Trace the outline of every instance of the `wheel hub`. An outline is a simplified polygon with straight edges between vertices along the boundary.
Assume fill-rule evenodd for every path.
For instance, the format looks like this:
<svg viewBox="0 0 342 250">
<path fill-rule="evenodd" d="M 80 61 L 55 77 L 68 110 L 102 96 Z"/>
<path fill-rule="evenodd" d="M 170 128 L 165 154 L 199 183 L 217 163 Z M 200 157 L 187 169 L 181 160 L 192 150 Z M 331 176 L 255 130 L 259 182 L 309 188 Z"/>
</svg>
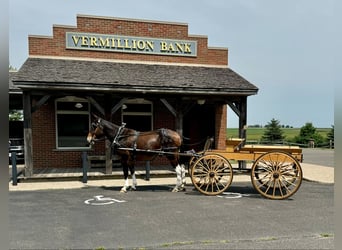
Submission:
<svg viewBox="0 0 342 250">
<path fill-rule="evenodd" d="M 281 176 L 280 175 L 278 172 L 274 172 L 273 174 L 273 178 L 276 179 L 277 179 Z"/>
<path fill-rule="evenodd" d="M 215 177 L 215 172 L 210 172 L 209 175 L 210 179 L 211 178 Z"/>
</svg>

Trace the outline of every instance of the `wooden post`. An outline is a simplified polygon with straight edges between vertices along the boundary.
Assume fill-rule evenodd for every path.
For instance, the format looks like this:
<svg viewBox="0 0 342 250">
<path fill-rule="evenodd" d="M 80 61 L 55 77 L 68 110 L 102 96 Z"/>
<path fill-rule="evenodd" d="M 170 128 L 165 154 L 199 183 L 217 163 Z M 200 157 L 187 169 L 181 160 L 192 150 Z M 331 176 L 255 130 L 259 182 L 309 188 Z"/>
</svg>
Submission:
<svg viewBox="0 0 342 250">
<path fill-rule="evenodd" d="M 11 156 L 12 172 L 12 185 L 15 186 L 17 185 L 17 169 L 16 156 L 16 152 L 11 152 Z"/>
<path fill-rule="evenodd" d="M 23 109 L 24 119 L 24 146 L 25 162 L 24 175 L 27 177 L 31 177 L 33 174 L 33 162 L 32 141 L 32 127 L 31 100 L 31 96 L 29 92 L 25 91 L 23 93 L 23 105 L 24 111 Z"/>
<path fill-rule="evenodd" d="M 106 139 L 105 142 L 105 154 L 106 158 L 105 163 L 106 167 L 105 165 L 105 173 L 108 174 L 112 174 L 112 157 L 111 153 L 112 153 L 111 149 L 111 145 L 110 141 Z"/>
<path fill-rule="evenodd" d="M 145 180 L 149 181 L 150 179 L 150 161 L 146 161 L 145 169 L 146 177 L 145 175 Z"/>
<path fill-rule="evenodd" d="M 247 119 L 247 97 L 245 96 L 246 97 L 241 97 L 241 101 L 239 107 L 239 114 L 240 112 L 239 121 L 239 138 L 241 138 L 245 139 L 243 143 L 242 142 L 242 146 L 245 144 L 246 140 Z M 239 168 L 241 169 L 245 169 L 246 167 L 246 161 L 239 161 Z"/>
<path fill-rule="evenodd" d="M 82 181 L 83 183 L 87 183 L 87 171 L 89 167 L 88 164 L 87 157 L 87 153 L 88 152 L 84 151 L 82 153 L 82 168 L 83 172 Z"/>
<path fill-rule="evenodd" d="M 181 109 L 179 109 L 175 118 L 175 124 L 176 130 L 182 138 L 183 134 L 183 113 Z"/>
<path fill-rule="evenodd" d="M 239 137 L 245 139 L 246 139 L 246 135 L 247 117 L 247 97 L 242 97 L 241 100 L 239 107 L 240 114 L 239 119 Z"/>
<path fill-rule="evenodd" d="M 105 141 L 105 154 L 106 158 L 105 163 L 105 173 L 108 174 L 112 174 L 113 169 L 112 166 L 112 152 L 111 148 L 112 146 L 109 140 L 107 138 Z M 104 96 L 105 104 L 104 109 L 105 115 L 105 119 L 109 121 L 113 120 L 112 119 L 112 115 L 113 115 L 111 108 L 112 104 L 111 96 L 107 94 Z"/>
</svg>

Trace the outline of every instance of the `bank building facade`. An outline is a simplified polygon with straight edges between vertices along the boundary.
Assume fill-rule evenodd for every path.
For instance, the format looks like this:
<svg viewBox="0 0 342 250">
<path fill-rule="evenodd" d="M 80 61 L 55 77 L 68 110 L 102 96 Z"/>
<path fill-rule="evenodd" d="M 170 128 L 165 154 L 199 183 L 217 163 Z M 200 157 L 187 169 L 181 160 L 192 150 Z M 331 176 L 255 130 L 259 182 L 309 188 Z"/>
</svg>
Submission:
<svg viewBox="0 0 342 250">
<path fill-rule="evenodd" d="M 247 97 L 258 93 L 258 88 L 230 68 L 228 64 L 228 48 L 208 47 L 208 37 L 203 35 L 193 35 L 188 33 L 188 24 L 175 22 L 143 20 L 83 15 L 76 15 L 76 26 L 52 25 L 52 36 L 30 35 L 28 39 L 29 56 L 20 69 L 9 76 L 13 89 L 20 90 L 22 94 L 24 119 L 25 176 L 29 177 L 33 175 L 35 169 L 50 168 L 82 168 L 82 151 L 105 160 L 105 172 L 111 174 L 114 158 L 104 157 L 110 153 L 110 145 L 105 141 L 99 142 L 92 146 L 87 144 L 86 137 L 91 125 L 93 113 L 118 125 L 125 121 L 127 127 L 142 131 L 166 128 L 175 130 L 183 136 L 185 145 L 196 150 L 203 148 L 206 138 L 214 137 L 213 147 L 219 149 L 226 148 L 227 108 L 229 107 L 239 116 L 239 137 L 245 137 L 244 127 L 247 121 Z M 155 166 L 169 164 L 161 158 L 150 163 Z"/>
</svg>

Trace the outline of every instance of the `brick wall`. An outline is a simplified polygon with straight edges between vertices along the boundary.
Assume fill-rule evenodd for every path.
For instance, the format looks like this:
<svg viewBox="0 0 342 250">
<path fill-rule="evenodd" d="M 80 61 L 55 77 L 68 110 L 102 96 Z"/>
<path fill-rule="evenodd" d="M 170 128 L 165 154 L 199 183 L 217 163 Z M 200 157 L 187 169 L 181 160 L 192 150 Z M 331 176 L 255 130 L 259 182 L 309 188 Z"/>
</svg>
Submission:
<svg viewBox="0 0 342 250">
<path fill-rule="evenodd" d="M 177 63 L 215 65 L 228 65 L 228 50 L 225 48 L 208 48 L 208 37 L 188 34 L 188 25 L 162 22 L 145 21 L 128 19 L 122 19 L 99 17 L 79 16 L 77 18 L 77 27 L 53 25 L 53 36 L 49 37 L 29 36 L 29 55 L 34 56 L 51 56 L 74 57 L 88 58 L 126 60 Z M 92 51 L 66 49 L 66 32 L 81 32 L 105 34 L 160 38 L 167 38 L 187 40 L 193 40 L 197 41 L 198 45 L 197 57 L 170 56 L 158 55 L 150 55 L 126 53 L 114 52 Z"/>
</svg>

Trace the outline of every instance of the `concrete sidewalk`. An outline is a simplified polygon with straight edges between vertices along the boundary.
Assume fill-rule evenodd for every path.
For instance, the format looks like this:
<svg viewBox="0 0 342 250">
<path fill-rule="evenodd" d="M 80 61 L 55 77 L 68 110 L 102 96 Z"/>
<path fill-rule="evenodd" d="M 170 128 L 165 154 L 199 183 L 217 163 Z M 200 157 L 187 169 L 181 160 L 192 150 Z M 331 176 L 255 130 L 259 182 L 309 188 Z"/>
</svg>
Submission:
<svg viewBox="0 0 342 250">
<path fill-rule="evenodd" d="M 9 181 L 9 191 L 26 191 L 31 190 L 54 189 L 71 189 L 75 188 L 96 187 L 121 187 L 124 183 L 123 179 L 114 178 L 116 179 L 105 179 L 93 180 L 89 179 L 86 184 L 81 181 L 74 180 L 66 181 L 48 181 L 26 182 L 20 182 L 15 186 L 12 185 L 12 181 Z M 304 163 L 300 163 L 303 171 L 303 180 L 310 181 L 322 183 L 334 183 L 334 168 L 312 164 Z M 138 186 L 155 185 L 169 185 L 174 186 L 176 182 L 176 177 L 169 177 L 169 174 L 165 177 L 160 177 L 157 175 L 151 177 L 149 181 L 139 178 L 138 179 Z M 251 182 L 250 175 L 248 174 L 237 174 L 233 176 L 232 186 L 237 182 Z M 187 177 L 187 185 L 192 185 L 189 177 Z"/>
</svg>

